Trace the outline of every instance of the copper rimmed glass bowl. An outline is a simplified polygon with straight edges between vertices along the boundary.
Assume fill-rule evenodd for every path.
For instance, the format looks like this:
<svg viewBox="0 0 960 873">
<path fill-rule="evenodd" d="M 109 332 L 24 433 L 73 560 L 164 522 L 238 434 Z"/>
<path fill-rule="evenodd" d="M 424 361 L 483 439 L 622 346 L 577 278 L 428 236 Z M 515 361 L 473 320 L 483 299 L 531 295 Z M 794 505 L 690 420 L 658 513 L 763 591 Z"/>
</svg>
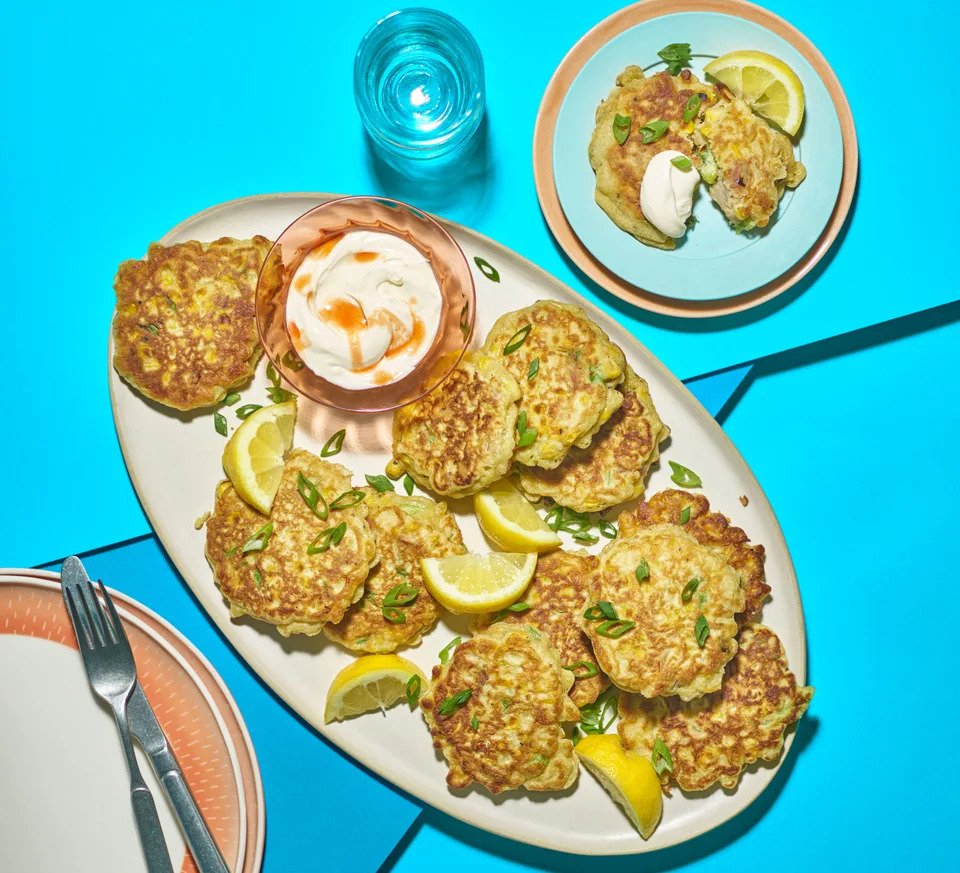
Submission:
<svg viewBox="0 0 960 873">
<path fill-rule="evenodd" d="M 443 381 L 455 367 L 469 343 L 475 321 L 475 290 L 472 275 L 462 250 L 444 228 L 423 211 L 400 201 L 375 197 L 347 197 L 326 202 L 299 217 L 284 230 L 268 254 L 257 281 L 256 314 L 260 338 L 266 354 L 284 380 L 301 393 L 318 402 L 345 411 L 372 413 L 392 410 L 419 399 Z M 357 230 L 379 231 L 394 234 L 409 242 L 425 256 L 432 267 L 442 294 L 442 309 L 437 333 L 428 351 L 409 374 L 389 384 L 363 389 L 344 388 L 323 378 L 304 365 L 293 346 L 286 324 L 286 303 L 290 283 L 304 256 L 333 237 Z"/>
</svg>

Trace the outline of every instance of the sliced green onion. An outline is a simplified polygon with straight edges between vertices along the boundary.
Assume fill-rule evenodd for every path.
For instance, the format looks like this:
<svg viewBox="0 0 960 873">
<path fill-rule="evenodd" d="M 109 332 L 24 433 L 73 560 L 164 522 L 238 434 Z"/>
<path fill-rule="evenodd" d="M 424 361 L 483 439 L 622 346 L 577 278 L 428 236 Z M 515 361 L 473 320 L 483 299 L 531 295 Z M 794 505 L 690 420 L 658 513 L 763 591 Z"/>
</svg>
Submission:
<svg viewBox="0 0 960 873">
<path fill-rule="evenodd" d="M 159 332 L 159 327 L 153 323 L 149 323 L 144 325 L 139 325 L 142 329 L 149 332 L 154 335 L 157 335 Z"/>
<path fill-rule="evenodd" d="M 462 636 L 457 636 L 440 651 L 439 656 L 441 665 L 445 665 L 447 662 L 453 649 L 462 642 Z"/>
<path fill-rule="evenodd" d="M 594 702 L 580 707 L 581 717 L 578 727 L 585 734 L 603 734 L 616 718 L 617 710 L 617 701 L 614 696 L 616 689 L 612 684 L 606 691 L 602 692 Z"/>
<path fill-rule="evenodd" d="M 659 775 L 665 771 L 671 773 L 673 772 L 673 760 L 670 751 L 662 739 L 656 738 L 651 756 L 651 760 L 656 773 Z"/>
<path fill-rule="evenodd" d="M 342 522 L 335 527 L 326 529 L 316 536 L 307 549 L 307 554 L 311 555 L 327 551 L 333 545 L 337 545 L 342 539 L 346 531 L 346 522 Z"/>
<path fill-rule="evenodd" d="M 672 470 L 671 481 L 682 487 L 698 487 L 702 485 L 701 478 L 694 472 L 685 466 L 669 460 L 669 464 Z"/>
<path fill-rule="evenodd" d="M 214 422 L 216 431 L 223 436 L 227 436 L 228 432 L 227 420 L 220 412 L 214 412 Z"/>
<path fill-rule="evenodd" d="M 403 480 L 403 486 L 408 496 L 412 495 L 414 488 L 414 481 L 409 474 L 405 474 Z"/>
<path fill-rule="evenodd" d="M 595 544 L 599 541 L 599 537 L 584 531 L 573 533 L 573 539 L 577 542 L 586 545 L 591 545 Z"/>
<path fill-rule="evenodd" d="M 445 699 L 441 704 L 439 710 L 439 714 L 444 716 L 449 715 L 464 705 L 470 697 L 472 693 L 472 689 L 467 688 L 453 696 Z"/>
<path fill-rule="evenodd" d="M 326 501 L 314 483 L 309 479 L 305 477 L 302 471 L 298 471 L 298 491 L 305 502 L 308 506 L 319 519 L 324 520 L 328 517 L 329 510 Z"/>
<path fill-rule="evenodd" d="M 667 70 L 671 76 L 675 76 L 679 74 L 684 66 L 692 59 L 689 43 L 671 44 L 666 46 L 658 52 L 658 56 L 667 63 Z"/>
<path fill-rule="evenodd" d="M 402 610 L 395 607 L 384 606 L 382 609 L 382 615 L 388 622 L 396 624 L 404 624 L 406 621 L 406 617 Z"/>
<path fill-rule="evenodd" d="M 501 705 L 504 712 L 508 710 L 512 702 L 509 698 L 501 698 Z"/>
<path fill-rule="evenodd" d="M 269 522 L 254 534 L 241 548 L 241 553 L 244 554 L 254 551 L 262 551 L 267 545 L 274 530 L 274 526 L 273 522 Z"/>
<path fill-rule="evenodd" d="M 569 518 L 560 523 L 557 529 L 573 534 L 582 533 L 588 531 L 593 526 L 589 519 Z"/>
<path fill-rule="evenodd" d="M 471 725 L 472 729 L 476 732 L 479 726 L 479 722 L 478 718 L 475 714 L 471 719 Z"/>
<path fill-rule="evenodd" d="M 238 408 L 235 413 L 239 419 L 244 420 L 258 410 L 262 408 L 262 405 L 258 404 L 248 404 Z"/>
<path fill-rule="evenodd" d="M 365 497 L 364 492 L 354 489 L 352 489 L 341 494 L 329 504 L 329 508 L 333 510 L 345 509 L 353 506 L 362 501 Z"/>
<path fill-rule="evenodd" d="M 569 670 L 574 673 L 575 679 L 583 679 L 592 677 L 598 675 L 599 671 L 598 667 L 592 663 L 584 660 L 580 660 L 571 664 L 562 666 L 564 669 Z M 587 671 L 585 672 L 577 672 L 579 671 Z"/>
<path fill-rule="evenodd" d="M 526 611 L 531 608 L 529 604 L 520 602 L 511 605 L 497 612 L 491 621 L 491 624 L 499 622 L 511 612 L 518 613 Z"/>
<path fill-rule="evenodd" d="M 635 571 L 635 575 L 638 582 L 642 582 L 649 577 L 649 563 L 644 559 L 640 559 Z"/>
<path fill-rule="evenodd" d="M 525 447 L 531 445 L 536 440 L 538 433 L 537 428 L 528 428 L 522 433 L 517 441 L 517 447 Z"/>
<path fill-rule="evenodd" d="M 241 395 L 235 392 L 229 392 L 223 399 L 223 403 L 228 406 L 231 406 L 236 403 L 240 399 Z"/>
<path fill-rule="evenodd" d="M 252 574 L 255 581 L 257 585 L 257 588 L 260 588 L 262 584 L 262 575 L 258 569 L 254 569 Z"/>
<path fill-rule="evenodd" d="M 321 450 L 320 456 L 324 458 L 338 454 L 341 450 L 345 435 L 345 429 L 341 429 L 328 439 Z"/>
<path fill-rule="evenodd" d="M 383 603 L 384 607 L 406 606 L 414 602 L 417 598 L 419 594 L 419 588 L 411 586 L 406 583 L 401 583 L 390 590 L 384 598 Z"/>
<path fill-rule="evenodd" d="M 705 617 L 701 614 L 696 621 L 695 626 L 695 634 L 698 645 L 702 648 L 705 644 L 707 638 L 709 634 L 710 630 L 708 622 Z"/>
<path fill-rule="evenodd" d="M 383 475 L 371 475 L 367 474 L 365 478 L 368 484 L 375 489 L 378 493 L 382 493 L 395 490 L 393 484 L 387 476 Z"/>
<path fill-rule="evenodd" d="M 613 620 L 617 620 L 618 617 L 615 609 L 611 603 L 606 601 L 600 601 L 588 608 L 583 614 L 584 618 L 590 621 L 598 621 L 602 618 Z"/>
<path fill-rule="evenodd" d="M 406 682 L 406 695 L 409 706 L 412 708 L 417 705 L 421 691 L 422 681 L 419 675 L 415 674 Z"/>
<path fill-rule="evenodd" d="M 231 548 L 231 549 L 224 553 L 227 557 L 234 555 L 238 550 L 239 546 L 240 545 L 236 545 Z"/>
<path fill-rule="evenodd" d="M 292 349 L 286 352 L 281 361 L 281 363 L 292 371 L 296 372 L 304 368 L 305 364 L 299 358 Z"/>
<path fill-rule="evenodd" d="M 273 403 L 279 403 L 291 401 L 297 399 L 297 395 L 278 386 L 271 386 L 267 388 L 267 393 Z"/>
<path fill-rule="evenodd" d="M 694 93 L 688 100 L 684 109 L 683 118 L 684 122 L 690 122 L 697 114 L 701 104 L 701 99 L 698 93 Z M 688 161 L 688 166 L 690 165 Z"/>
<path fill-rule="evenodd" d="M 508 355 L 515 351 L 523 345 L 532 329 L 532 324 L 527 324 L 516 332 L 508 341 L 503 350 L 503 355 Z"/>
<path fill-rule="evenodd" d="M 550 529 L 556 532 L 562 522 L 563 512 L 563 507 L 558 505 L 552 508 L 544 517 L 544 521 Z"/>
<path fill-rule="evenodd" d="M 500 282 L 500 275 L 496 268 L 495 268 L 484 259 L 478 256 L 474 256 L 474 261 L 485 277 L 494 282 Z"/>
<path fill-rule="evenodd" d="M 641 137 L 644 144 L 648 144 L 655 141 L 660 138 L 667 132 L 669 125 L 667 122 L 660 120 L 654 120 L 640 128 Z"/>
<path fill-rule="evenodd" d="M 684 507 L 680 515 L 680 520 L 681 524 L 685 524 L 689 521 L 690 515 L 690 505 Z"/>
<path fill-rule="evenodd" d="M 601 534 L 608 539 L 614 539 L 618 536 L 618 531 L 615 525 L 604 519 L 598 519 L 598 527 Z"/>
<path fill-rule="evenodd" d="M 528 370 L 527 376 L 527 380 L 530 381 L 537 375 L 539 368 L 539 357 L 535 357 L 530 363 Z"/>
<path fill-rule="evenodd" d="M 629 136 L 632 121 L 630 116 L 624 116 L 616 114 L 613 121 L 613 132 L 615 139 L 619 145 L 623 145 Z"/>
<path fill-rule="evenodd" d="M 684 603 L 690 601 L 694 593 L 697 589 L 700 583 L 699 578 L 692 578 L 684 587 L 681 594 L 681 599 Z"/>
<path fill-rule="evenodd" d="M 279 387 L 280 383 L 280 377 L 278 372 L 272 363 L 268 361 L 266 371 L 266 375 L 268 379 L 274 386 Z"/>
<path fill-rule="evenodd" d="M 603 621 L 596 629 L 596 633 L 602 636 L 613 638 L 618 638 L 622 636 L 636 625 L 634 621 L 622 619 Z"/>
<path fill-rule="evenodd" d="M 670 161 L 672 165 L 681 170 L 688 170 L 692 168 L 692 162 L 687 156 L 679 156 L 671 159 Z"/>
</svg>

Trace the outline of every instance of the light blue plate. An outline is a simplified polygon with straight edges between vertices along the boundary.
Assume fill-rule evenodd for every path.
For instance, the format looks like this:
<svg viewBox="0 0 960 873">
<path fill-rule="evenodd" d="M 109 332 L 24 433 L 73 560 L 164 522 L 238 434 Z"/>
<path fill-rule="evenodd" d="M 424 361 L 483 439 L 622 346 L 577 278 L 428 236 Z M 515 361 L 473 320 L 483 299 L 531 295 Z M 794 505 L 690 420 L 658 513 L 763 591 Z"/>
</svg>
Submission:
<svg viewBox="0 0 960 873">
<path fill-rule="evenodd" d="M 553 143 L 554 180 L 565 216 L 581 241 L 600 262 L 626 281 L 655 294 L 682 300 L 714 300 L 742 294 L 772 281 L 798 261 L 817 240 L 831 216 L 840 188 L 843 165 L 843 144 L 839 120 L 827 89 L 807 60 L 785 40 L 753 22 L 720 13 L 689 12 L 668 15 L 644 22 L 613 38 L 588 61 L 570 87 L 559 112 Z M 794 151 L 807 168 L 807 178 L 798 188 L 785 194 L 775 217 L 765 230 L 736 235 L 701 183 L 693 211 L 699 221 L 674 251 L 663 251 L 646 246 L 618 228 L 594 201 L 595 177 L 588 158 L 588 146 L 595 124 L 595 110 L 614 85 L 616 77 L 628 64 L 641 65 L 649 75 L 666 68 L 656 55 L 665 45 L 689 41 L 694 55 L 691 70 L 703 81 L 702 67 L 714 58 L 734 50 L 755 49 L 771 53 L 786 62 L 798 75 L 805 90 L 805 119 Z"/>
</svg>

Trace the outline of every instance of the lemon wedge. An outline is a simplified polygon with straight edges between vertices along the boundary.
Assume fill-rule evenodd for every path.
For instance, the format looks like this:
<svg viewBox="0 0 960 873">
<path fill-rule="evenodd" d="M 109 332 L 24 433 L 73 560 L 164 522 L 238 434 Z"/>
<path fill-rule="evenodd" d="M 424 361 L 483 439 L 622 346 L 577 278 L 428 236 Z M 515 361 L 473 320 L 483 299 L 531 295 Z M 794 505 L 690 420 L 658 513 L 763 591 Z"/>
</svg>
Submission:
<svg viewBox="0 0 960 873">
<path fill-rule="evenodd" d="M 292 445 L 297 407 L 295 400 L 267 406 L 256 411 L 239 426 L 226 444 L 222 458 L 223 467 L 237 492 L 246 502 L 265 514 L 269 514 L 280 480 L 284 465 L 284 457 Z"/>
<path fill-rule="evenodd" d="M 474 496 L 474 510 L 481 528 L 488 537 L 502 550 L 516 552 L 546 552 L 561 545 L 561 538 L 550 529 L 533 507 L 513 484 L 504 479 Z"/>
<path fill-rule="evenodd" d="M 450 612 L 477 614 L 495 611 L 514 603 L 528 585 L 536 569 L 537 553 L 526 554 L 498 552 L 484 555 L 472 554 L 458 555 L 441 558 L 422 558 L 421 565 L 424 581 L 428 590 Z"/>
<path fill-rule="evenodd" d="M 661 784 L 649 759 L 623 749 L 616 734 L 598 734 L 584 736 L 575 748 L 580 759 L 616 802 L 622 806 L 628 817 L 644 839 L 649 839 L 659 823 L 662 813 L 662 797 Z"/>
<path fill-rule="evenodd" d="M 407 696 L 407 685 L 414 676 L 419 677 L 419 694 L 426 690 L 427 682 L 425 674 L 414 664 L 396 654 L 362 656 L 335 675 L 327 694 L 324 719 L 326 723 L 377 710 L 385 710 Z"/>
<path fill-rule="evenodd" d="M 804 115 L 804 92 L 802 84 L 796 74 L 786 63 L 772 55 L 759 51 L 745 50 L 728 53 L 712 61 L 703 68 L 705 72 L 728 87 L 735 95 L 742 98 L 761 116 L 775 123 L 792 137 L 799 129 Z"/>
</svg>

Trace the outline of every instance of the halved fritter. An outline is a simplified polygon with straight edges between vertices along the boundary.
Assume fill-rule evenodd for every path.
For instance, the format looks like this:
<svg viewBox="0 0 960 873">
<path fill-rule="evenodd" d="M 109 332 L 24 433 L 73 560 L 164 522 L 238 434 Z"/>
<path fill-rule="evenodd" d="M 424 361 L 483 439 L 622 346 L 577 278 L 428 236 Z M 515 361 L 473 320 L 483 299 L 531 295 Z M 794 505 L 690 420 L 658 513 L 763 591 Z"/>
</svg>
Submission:
<svg viewBox="0 0 960 873">
<path fill-rule="evenodd" d="M 596 110 L 596 125 L 589 147 L 590 163 L 596 173 L 595 200 L 616 225 L 647 245 L 669 250 L 675 248 L 675 240 L 658 229 L 645 218 L 640 203 L 641 184 L 650 160 L 661 151 L 674 150 L 693 158 L 692 125 L 684 122 L 683 117 L 688 100 L 696 93 L 709 90 L 685 69 L 683 77 L 661 72 L 647 78 L 640 67 L 628 66 L 616 79 L 617 85 Z M 644 143 L 641 128 L 656 120 L 668 122 L 669 128 L 665 134 L 652 142 Z M 613 122 L 617 114 L 630 118 L 629 134 L 622 145 L 615 140 Z"/>
<path fill-rule="evenodd" d="M 755 617 L 761 610 L 763 602 L 770 593 L 770 586 L 766 583 L 764 566 L 765 550 L 762 544 L 750 544 L 748 536 L 741 528 L 731 525 L 729 518 L 718 512 L 710 512 L 710 504 L 705 496 L 680 490 L 668 489 L 655 494 L 646 502 L 639 504 L 635 513 L 622 513 L 618 520 L 621 536 L 628 536 L 638 530 L 660 524 L 680 525 L 684 510 L 689 510 L 689 518 L 682 528 L 702 545 L 708 547 L 739 573 L 745 596 L 743 616 L 748 619 Z"/>
<path fill-rule="evenodd" d="M 735 97 L 724 85 L 717 83 L 711 89 L 711 95 L 719 98 L 711 105 L 704 105 L 692 139 L 707 168 L 715 161 L 717 173 L 716 182 L 709 186 L 710 197 L 718 204 L 732 226 L 739 231 L 767 225 L 787 187 L 794 188 L 806 177 L 804 165 L 795 160 L 792 143 L 785 134 L 775 129 L 755 114 L 741 98 Z"/>
<path fill-rule="evenodd" d="M 331 509 L 326 520 L 318 519 L 298 490 L 299 473 L 311 481 L 328 504 L 351 489 L 351 472 L 344 467 L 322 460 L 302 449 L 295 449 L 287 460 L 269 518 L 246 504 L 227 479 L 217 486 L 215 509 L 206 524 L 206 555 L 213 570 L 214 580 L 229 603 L 232 617 L 246 614 L 275 625 L 282 635 L 318 633 L 324 624 L 341 620 L 348 607 L 362 595 L 364 581 L 377 559 L 376 541 L 366 521 L 367 511 L 365 500 L 343 509 Z M 347 525 L 341 539 L 322 551 L 307 553 L 319 534 L 342 523 Z M 268 523 L 274 525 L 264 548 L 252 549 L 250 544 Z"/>
<path fill-rule="evenodd" d="M 468 352 L 445 380 L 423 398 L 396 411 L 393 423 L 393 451 L 395 460 L 418 484 L 445 496 L 460 497 L 475 493 L 503 477 L 509 469 L 515 445 L 515 430 L 521 393 L 517 382 L 497 359 L 478 352 Z"/>
<path fill-rule="evenodd" d="M 578 765 L 572 742 L 566 737 L 561 723 L 579 720 L 579 710 L 567 694 L 574 681 L 572 673 L 562 668 L 558 654 L 534 627 L 501 623 L 459 644 L 446 665 L 435 666 L 429 690 L 419 702 L 436 747 L 444 754 L 450 766 L 446 781 L 451 788 L 464 788 L 477 781 L 493 793 L 520 787 L 538 791 L 567 789 L 577 779 Z"/>
<path fill-rule="evenodd" d="M 536 438 L 530 445 L 517 447 L 514 457 L 520 463 L 550 469 L 561 463 L 571 446 L 588 447 L 593 436 L 619 407 L 623 398 L 615 388 L 623 379 L 625 360 L 622 352 L 579 306 L 542 300 L 530 306 L 501 316 L 488 334 L 484 347 L 486 354 L 501 361 L 520 386 L 521 394 L 520 407 L 527 415 L 527 427 L 536 430 Z"/>
<path fill-rule="evenodd" d="M 743 611 L 744 595 L 738 574 L 710 549 L 701 545 L 680 526 L 665 524 L 642 529 L 629 536 L 620 536 L 601 551 L 598 570 L 590 576 L 588 607 L 605 602 L 612 605 L 618 619 L 636 623 L 619 636 L 609 636 L 617 631 L 603 615 L 592 621 L 584 615 L 581 619 L 601 668 L 619 688 L 652 697 L 675 694 L 685 701 L 719 689 L 724 667 L 737 651 L 735 614 Z M 707 630 L 704 636 L 701 619 L 706 622 Z"/>
<path fill-rule="evenodd" d="M 597 434 L 588 449 L 572 448 L 563 462 L 554 470 L 520 467 L 517 483 L 530 500 L 547 497 L 562 505 L 581 512 L 600 511 L 642 495 L 650 468 L 659 458 L 659 446 L 669 436 L 670 430 L 660 419 L 649 393 L 647 383 L 627 365 L 625 369 L 626 377 L 622 386 L 623 404 Z"/>
<path fill-rule="evenodd" d="M 570 671 L 577 677 L 569 695 L 578 707 L 593 702 L 611 682 L 600 670 L 589 642 L 579 623 L 587 593 L 589 575 L 597 566 L 597 557 L 584 553 L 574 553 L 557 550 L 539 556 L 535 576 L 519 600 L 530 608 L 520 612 L 505 610 L 495 615 L 478 616 L 471 624 L 471 630 L 478 632 L 500 623 L 535 627 L 557 651 L 562 665 L 567 669 L 583 661 L 599 672 L 592 676 L 587 675 L 591 668 L 582 666 Z"/>
<path fill-rule="evenodd" d="M 393 492 L 378 493 L 364 488 L 367 493 L 367 521 L 376 538 L 379 561 L 366 580 L 362 599 L 350 607 L 341 622 L 323 625 L 325 636 L 354 650 L 373 653 L 389 653 L 401 646 L 418 645 L 422 635 L 435 625 L 443 610 L 424 585 L 419 560 L 425 557 L 443 557 L 466 552 L 458 525 L 443 503 L 437 503 L 428 498 L 399 495 Z M 384 602 L 388 595 L 401 585 L 402 589 L 392 598 L 392 605 Z M 396 606 L 398 596 L 402 602 L 414 597 L 409 604 Z"/>
<path fill-rule="evenodd" d="M 121 377 L 146 396 L 169 407 L 186 410 L 217 404 L 232 389 L 250 380 L 261 352 L 255 318 L 255 291 L 259 270 L 272 242 L 260 235 L 246 241 L 225 237 L 210 243 L 192 241 L 167 247 L 157 243 L 150 244 L 146 259 L 121 262 L 115 280 L 116 307 L 113 321 L 114 365 Z"/>
<path fill-rule="evenodd" d="M 729 790 L 735 787 L 745 766 L 759 759 L 775 760 L 782 750 L 784 730 L 804 714 L 814 693 L 813 687 L 798 686 L 795 675 L 789 670 L 782 644 L 774 632 L 765 626 L 750 623 L 744 626 L 740 634 L 738 655 L 730 662 L 720 691 L 687 703 L 672 699 L 645 700 L 642 696 L 625 694 L 620 697 L 618 730 L 624 747 L 645 756 L 651 755 L 657 739 L 663 740 L 672 758 L 672 773 L 665 770 L 659 776 L 666 787 L 672 778 L 685 791 L 703 790 L 717 782 Z"/>
</svg>

